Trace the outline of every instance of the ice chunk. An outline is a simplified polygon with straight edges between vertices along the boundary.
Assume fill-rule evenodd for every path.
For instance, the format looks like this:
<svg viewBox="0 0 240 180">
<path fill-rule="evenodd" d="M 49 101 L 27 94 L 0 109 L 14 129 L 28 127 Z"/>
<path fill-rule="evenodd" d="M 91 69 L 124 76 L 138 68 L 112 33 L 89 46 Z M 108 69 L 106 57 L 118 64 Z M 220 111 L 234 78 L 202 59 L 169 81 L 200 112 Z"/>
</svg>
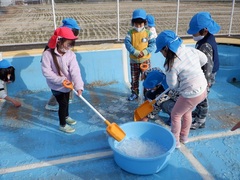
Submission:
<svg viewBox="0 0 240 180">
<path fill-rule="evenodd" d="M 135 138 L 131 137 L 132 138 L 127 138 L 122 141 L 116 145 L 116 149 L 129 156 L 141 158 L 151 158 L 162 155 L 162 154 L 166 153 L 167 149 L 162 145 L 155 141 L 148 139 Z"/>
</svg>

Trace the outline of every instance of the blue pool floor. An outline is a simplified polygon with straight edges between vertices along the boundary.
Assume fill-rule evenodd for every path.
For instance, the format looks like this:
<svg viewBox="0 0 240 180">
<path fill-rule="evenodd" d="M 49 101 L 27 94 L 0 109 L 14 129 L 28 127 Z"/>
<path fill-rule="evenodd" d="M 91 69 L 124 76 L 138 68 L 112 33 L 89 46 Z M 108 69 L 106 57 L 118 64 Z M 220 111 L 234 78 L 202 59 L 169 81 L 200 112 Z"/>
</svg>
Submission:
<svg viewBox="0 0 240 180">
<path fill-rule="evenodd" d="M 76 132 L 72 134 L 66 134 L 58 130 L 58 113 L 45 110 L 45 105 L 51 94 L 50 91 L 32 92 L 26 91 L 18 94 L 17 98 L 22 101 L 22 107 L 18 108 L 14 108 L 11 104 L 1 101 L 0 132 L 0 180 L 25 179 L 42 179 L 40 180 L 57 179 L 65 180 L 74 179 L 117 179 L 135 179 L 139 180 L 158 179 L 193 179 L 198 180 L 203 179 L 236 180 L 240 180 L 240 129 L 233 131 L 229 131 L 236 123 L 240 121 L 240 89 L 228 83 L 218 82 L 212 87 L 209 97 L 210 108 L 206 124 L 206 128 L 193 131 L 190 132 L 189 143 L 174 151 L 166 168 L 156 174 L 145 176 L 131 174 L 123 170 L 115 163 L 112 152 L 108 143 L 108 136 L 105 131 L 106 127 L 105 123 L 82 101 L 76 95 L 70 106 L 70 116 L 79 122 L 75 125 Z M 83 96 L 107 119 L 111 122 L 115 122 L 119 125 L 133 121 L 133 112 L 138 106 L 138 101 L 128 102 L 126 98 L 129 92 L 128 88 L 123 84 L 116 84 L 111 86 L 87 88 L 84 92 Z M 163 121 L 167 118 L 166 114 L 160 113 L 160 117 L 151 123 L 156 123 L 169 129 L 169 126 L 164 125 Z"/>
</svg>

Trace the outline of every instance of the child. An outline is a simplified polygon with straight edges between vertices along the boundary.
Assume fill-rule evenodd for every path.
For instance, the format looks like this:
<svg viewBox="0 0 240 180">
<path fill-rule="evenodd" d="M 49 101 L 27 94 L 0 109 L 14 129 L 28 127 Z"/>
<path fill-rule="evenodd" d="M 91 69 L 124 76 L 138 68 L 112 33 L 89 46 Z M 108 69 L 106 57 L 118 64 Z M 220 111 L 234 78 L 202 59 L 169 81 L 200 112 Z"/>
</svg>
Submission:
<svg viewBox="0 0 240 180">
<path fill-rule="evenodd" d="M 127 50 L 128 50 L 130 56 L 130 60 L 131 82 L 131 89 L 132 93 L 131 94 L 128 98 L 129 101 L 133 101 L 133 100 L 138 98 L 139 94 L 139 79 L 140 75 L 142 72 L 140 68 L 140 64 L 144 63 L 148 64 L 149 69 L 150 67 L 150 62 L 151 52 L 154 50 L 155 46 L 155 39 L 152 34 L 149 30 L 145 29 L 146 21 L 146 11 L 142 9 L 137 9 L 133 11 L 132 18 L 132 25 L 133 27 L 127 34 L 124 41 Z"/>
<path fill-rule="evenodd" d="M 80 28 L 77 23 L 76 20 L 75 20 L 71 18 L 66 18 L 62 20 L 62 24 L 63 23 L 61 27 L 67 27 L 71 29 L 72 29 L 73 32 L 75 36 L 78 36 L 80 29 Z M 58 104 L 56 100 L 55 96 L 52 95 L 45 107 L 45 109 L 53 111 L 58 111 Z M 44 50 L 44 51 L 48 49 L 48 46 L 46 46 Z M 71 91 L 70 96 L 73 95 Z"/>
<path fill-rule="evenodd" d="M 173 31 L 169 30 L 165 30 L 159 34 L 156 40 L 156 44 L 157 48 L 156 52 L 161 52 L 166 59 L 164 65 L 167 83 L 170 89 L 177 90 L 180 94 L 172 110 L 171 115 L 171 131 L 174 135 L 176 140 L 176 148 L 180 148 L 180 140 L 183 144 L 188 142 L 188 137 L 192 121 L 192 111 L 195 106 L 206 98 L 207 94 L 207 82 L 201 67 L 207 63 L 207 58 L 205 54 L 195 48 L 187 47 L 182 44 L 182 39 L 176 35 Z"/>
<path fill-rule="evenodd" d="M 22 103 L 8 96 L 6 92 L 5 85 L 6 83 L 10 83 L 15 81 L 15 69 L 9 62 L 9 61 L 3 59 L 3 60 L 0 61 L 0 98 L 11 102 L 16 107 L 20 107 Z"/>
<path fill-rule="evenodd" d="M 145 79 L 143 84 L 147 91 L 145 95 L 146 99 L 153 100 L 166 90 L 168 87 L 166 80 L 166 76 L 162 71 L 160 68 L 152 68 L 145 72 L 144 73 L 144 79 Z M 149 117 L 149 119 L 155 119 L 157 114 L 162 110 L 162 111 L 166 113 L 170 116 L 166 122 L 165 123 L 170 126 L 171 126 L 171 112 L 176 102 L 179 95 L 179 93 L 178 92 L 174 90 L 170 90 L 164 94 L 163 95 L 160 99 L 155 102 L 153 112 L 149 113 L 147 117 L 142 120 L 147 121 Z"/>
<path fill-rule="evenodd" d="M 168 87 L 166 80 L 166 75 L 164 74 L 160 68 L 153 68 L 148 71 L 145 72 L 144 75 L 146 78 L 143 84 L 147 91 L 145 95 L 147 100 L 148 99 L 152 100 L 154 99 L 166 90 Z M 148 117 L 144 118 L 144 121 L 147 121 L 149 117 L 149 119 L 155 119 L 156 116 L 161 110 L 169 115 L 169 119 L 165 122 L 167 125 L 171 126 L 171 113 L 179 95 L 178 91 L 172 90 L 171 90 L 165 93 L 154 105 L 154 110 L 150 114 L 149 112 Z"/>
<path fill-rule="evenodd" d="M 145 95 L 146 99 L 152 100 L 154 99 L 166 90 L 168 87 L 166 80 L 166 76 L 162 71 L 160 68 L 152 68 L 145 72 L 144 73 L 144 79 L 145 79 L 143 84 L 147 91 Z M 179 95 L 178 91 L 173 90 L 166 92 L 159 100 L 158 99 L 154 105 L 154 110 L 149 115 L 148 113 L 148 117 L 144 119 L 145 121 L 149 118 L 150 119 L 155 119 L 155 117 L 161 110 L 166 113 L 170 116 L 168 120 L 165 123 L 170 126 L 171 126 L 171 112 L 176 102 Z"/>
<path fill-rule="evenodd" d="M 155 67 L 148 70 L 143 73 L 143 79 L 145 79 L 143 83 L 143 85 L 146 90 L 145 95 L 145 99 L 152 100 L 154 99 L 168 88 L 168 86 L 166 82 L 166 77 L 165 75 L 160 68 Z M 147 121 L 148 118 L 152 119 L 156 118 L 155 117 L 158 113 L 161 110 L 160 105 L 162 102 L 167 100 L 166 98 L 169 96 L 165 95 L 157 101 L 154 105 L 154 111 L 147 115 L 149 116 L 143 120 L 146 121 Z"/>
<path fill-rule="evenodd" d="M 189 24 L 189 28 L 187 32 L 187 33 L 192 35 L 194 40 L 197 41 L 196 46 L 196 48 L 203 52 L 207 57 L 208 59 L 208 63 L 204 66 L 202 68 L 203 70 L 208 83 L 208 88 L 210 88 L 215 82 L 215 77 L 217 72 L 219 68 L 219 61 L 217 45 L 215 38 L 213 34 L 218 33 L 220 29 L 220 27 L 211 17 L 210 13 L 208 12 L 199 12 L 193 16 Z M 197 105 L 195 110 L 193 111 L 193 115 L 194 119 L 191 126 L 191 129 L 194 130 L 205 127 L 206 118 L 208 111 L 208 100 L 206 97 L 206 99 Z"/>
<path fill-rule="evenodd" d="M 148 14 L 146 19 L 147 21 L 147 29 L 151 31 L 154 38 L 157 38 L 157 34 L 155 26 L 156 26 L 155 23 L 155 19 L 153 15 L 149 14 Z"/>
<path fill-rule="evenodd" d="M 42 59 L 42 72 L 46 79 L 48 85 L 56 99 L 59 105 L 58 113 L 59 117 L 60 125 L 59 129 L 64 132 L 71 133 L 76 130 L 70 126 L 76 124 L 76 121 L 69 117 L 69 98 L 70 90 L 64 87 L 62 83 L 65 81 L 68 83 L 72 82 L 74 83 L 74 87 L 77 91 L 80 96 L 82 93 L 84 84 L 82 80 L 80 69 L 75 54 L 71 49 L 74 45 L 77 38 L 73 33 L 71 29 L 66 27 L 60 27 L 55 30 L 54 34 L 49 41 L 48 46 L 50 48 L 43 52 Z"/>
</svg>

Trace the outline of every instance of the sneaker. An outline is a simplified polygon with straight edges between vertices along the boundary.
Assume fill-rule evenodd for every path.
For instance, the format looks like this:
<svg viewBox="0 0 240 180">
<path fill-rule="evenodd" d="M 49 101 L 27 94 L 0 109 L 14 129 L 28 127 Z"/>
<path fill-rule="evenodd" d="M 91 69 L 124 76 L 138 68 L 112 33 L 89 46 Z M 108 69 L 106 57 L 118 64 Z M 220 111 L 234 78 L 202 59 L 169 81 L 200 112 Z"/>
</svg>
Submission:
<svg viewBox="0 0 240 180">
<path fill-rule="evenodd" d="M 67 133 L 72 133 L 76 130 L 67 124 L 65 126 L 61 126 L 60 125 L 59 130 Z"/>
<path fill-rule="evenodd" d="M 129 101 L 132 101 L 138 98 L 138 95 L 136 93 L 132 92 L 132 93 L 128 98 Z"/>
<path fill-rule="evenodd" d="M 58 111 L 59 107 L 58 105 L 53 106 L 48 104 L 46 104 L 45 109 L 47 110 L 54 111 Z"/>
<path fill-rule="evenodd" d="M 182 144 L 186 144 L 190 141 L 188 141 L 188 137 L 184 136 L 180 137 L 180 142 L 184 143 Z"/>
<path fill-rule="evenodd" d="M 178 149 L 182 146 L 181 145 L 179 141 L 177 142 L 176 143 L 176 147 L 174 148 Z"/>
<path fill-rule="evenodd" d="M 192 130 L 196 130 L 200 128 L 205 128 L 205 122 L 202 123 L 200 122 L 193 121 L 193 122 L 190 129 Z"/>
<path fill-rule="evenodd" d="M 67 117 L 66 119 L 66 123 L 69 125 L 73 125 L 77 123 L 75 120 L 70 117 Z"/>
</svg>

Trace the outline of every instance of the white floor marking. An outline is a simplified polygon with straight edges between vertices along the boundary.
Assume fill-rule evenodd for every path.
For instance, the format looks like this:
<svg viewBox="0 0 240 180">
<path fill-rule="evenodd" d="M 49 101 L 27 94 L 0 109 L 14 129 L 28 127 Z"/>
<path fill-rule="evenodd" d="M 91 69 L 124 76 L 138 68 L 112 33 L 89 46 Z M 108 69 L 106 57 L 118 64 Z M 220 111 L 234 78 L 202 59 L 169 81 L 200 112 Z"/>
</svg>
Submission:
<svg viewBox="0 0 240 180">
<path fill-rule="evenodd" d="M 185 146 L 181 146 L 180 150 L 184 155 L 190 162 L 196 170 L 202 177 L 205 180 L 214 180 L 214 178 L 202 165 L 193 155 L 191 151 Z M 234 135 L 240 135 L 240 130 L 232 131 L 229 130 L 229 131 L 217 133 L 218 134 L 209 134 L 195 137 L 189 138 L 189 142 L 192 142 L 206 139 L 210 139 L 226 137 Z"/>
<path fill-rule="evenodd" d="M 113 155 L 113 151 L 106 151 L 104 152 L 100 152 L 96 153 L 77 156 L 66 158 L 42 162 L 29 164 L 25 165 L 7 168 L 4 168 L 0 169 L 0 175 L 10 173 L 39 168 L 52 166 L 60 164 L 68 163 L 76 161 L 80 161 L 92 159 L 97 158 L 103 158 L 107 156 Z M 214 178 L 201 164 L 193 155 L 191 152 L 186 146 L 182 145 L 180 149 L 180 150 L 184 155 L 190 162 L 196 170 L 202 177 L 205 180 L 213 180 Z M 211 134 L 205 135 L 189 138 L 189 142 L 192 142 L 207 139 L 211 139 L 236 135 L 240 135 L 240 129 L 237 129 L 239 130 L 222 132 L 215 134 Z"/>
<path fill-rule="evenodd" d="M 91 159 L 104 157 L 112 155 L 114 153 L 111 151 L 107 151 L 103 152 L 100 152 L 92 154 L 88 154 L 84 155 L 71 157 L 48 161 L 35 163 L 19 166 L 8 168 L 6 168 L 0 169 L 0 175 L 3 174 L 11 173 L 20 171 L 33 169 L 45 167 L 52 166 L 60 164 L 68 163 L 76 161 L 79 161 Z"/>
<path fill-rule="evenodd" d="M 192 142 L 206 139 L 210 139 L 219 138 L 226 137 L 234 135 L 240 135 L 240 129 L 233 131 L 231 131 L 229 130 L 225 132 L 221 132 L 213 134 L 209 134 L 193 137 L 189 138 L 189 142 Z"/>
<path fill-rule="evenodd" d="M 214 180 L 214 178 L 202 165 L 193 155 L 191 152 L 186 146 L 182 145 L 180 149 L 180 150 L 184 155 L 190 162 L 192 165 L 196 170 L 202 177 L 205 180 Z"/>
</svg>

